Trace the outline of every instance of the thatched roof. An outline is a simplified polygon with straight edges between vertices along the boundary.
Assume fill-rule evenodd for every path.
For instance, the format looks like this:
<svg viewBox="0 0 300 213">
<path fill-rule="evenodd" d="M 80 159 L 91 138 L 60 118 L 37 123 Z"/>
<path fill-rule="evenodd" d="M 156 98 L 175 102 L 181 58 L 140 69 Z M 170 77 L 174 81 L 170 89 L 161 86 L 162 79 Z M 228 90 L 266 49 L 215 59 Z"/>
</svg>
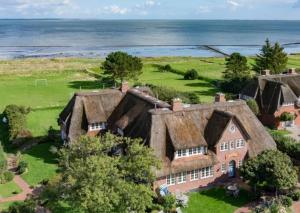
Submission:
<svg viewBox="0 0 300 213">
<path fill-rule="evenodd" d="M 142 138 L 145 144 L 152 148 L 155 154 L 163 163 L 162 170 L 156 171 L 158 177 L 168 174 L 211 166 L 217 162 L 215 156 L 211 151 L 206 155 L 177 159 L 173 159 L 175 150 L 185 149 L 202 146 L 213 147 L 231 121 L 237 123 L 247 137 L 248 147 L 248 155 L 252 157 L 267 149 L 272 149 L 276 148 L 276 144 L 256 117 L 244 101 L 226 102 L 198 105 L 185 106 L 181 111 L 172 111 L 172 107 L 168 103 L 158 100 L 142 90 L 138 89 L 130 89 L 125 95 L 117 90 L 106 90 L 96 93 L 84 93 L 76 94 L 60 115 L 61 121 L 67 125 L 70 139 L 75 139 L 85 132 L 88 123 L 99 119 L 107 121 L 109 130 L 115 132 L 118 128 L 123 130 L 124 136 L 135 138 Z"/>
<path fill-rule="evenodd" d="M 95 92 L 80 92 L 75 94 L 64 109 L 59 116 L 59 122 L 66 124 L 66 132 L 68 135 L 70 141 L 76 140 L 81 135 L 86 133 L 88 128 L 89 124 L 100 122 L 106 122 L 108 118 L 112 112 L 119 103 L 122 98 L 122 94 L 119 90 L 108 89 Z"/>
<path fill-rule="evenodd" d="M 241 94 L 245 96 L 251 97 L 257 100 L 257 102 L 262 112 L 263 113 L 267 113 L 272 114 L 284 104 L 288 104 L 295 103 L 300 96 L 300 74 L 288 74 L 280 75 L 274 75 L 260 76 L 255 79 L 246 86 L 243 90 Z"/>
</svg>

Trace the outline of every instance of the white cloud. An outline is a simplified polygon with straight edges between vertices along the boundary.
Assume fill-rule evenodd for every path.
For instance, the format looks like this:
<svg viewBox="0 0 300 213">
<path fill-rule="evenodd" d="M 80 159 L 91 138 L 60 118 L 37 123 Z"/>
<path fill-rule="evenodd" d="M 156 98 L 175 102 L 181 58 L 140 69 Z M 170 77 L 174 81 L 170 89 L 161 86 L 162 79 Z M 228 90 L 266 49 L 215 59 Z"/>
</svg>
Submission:
<svg viewBox="0 0 300 213">
<path fill-rule="evenodd" d="M 61 15 L 71 9 L 75 9 L 77 8 L 75 4 L 74 4 L 72 0 L 8 0 L 10 1 L 4 0 L 0 0 L 0 3 L 2 10 L 10 12 L 17 12 L 23 14 L 28 14 L 36 16 L 48 14 L 53 13 L 57 15 Z"/>
<path fill-rule="evenodd" d="M 212 8 L 208 6 L 199 6 L 197 9 L 197 13 L 201 13 L 199 14 L 204 13 L 208 13 L 212 12 Z"/>
<path fill-rule="evenodd" d="M 123 8 L 117 5 L 112 5 L 110 6 L 105 6 L 104 9 L 105 13 L 117 14 L 122 15 L 127 14 L 130 10 L 127 8 Z"/>
</svg>

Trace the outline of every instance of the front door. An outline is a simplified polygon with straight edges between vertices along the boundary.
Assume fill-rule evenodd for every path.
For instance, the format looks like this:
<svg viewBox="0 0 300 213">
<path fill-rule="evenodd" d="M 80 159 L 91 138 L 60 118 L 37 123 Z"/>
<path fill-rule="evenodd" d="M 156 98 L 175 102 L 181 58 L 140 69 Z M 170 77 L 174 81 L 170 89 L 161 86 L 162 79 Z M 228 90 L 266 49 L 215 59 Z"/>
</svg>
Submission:
<svg viewBox="0 0 300 213">
<path fill-rule="evenodd" d="M 231 161 L 230 161 L 229 165 L 229 169 L 228 173 L 229 177 L 235 177 L 236 164 L 234 160 L 233 160 Z"/>
</svg>

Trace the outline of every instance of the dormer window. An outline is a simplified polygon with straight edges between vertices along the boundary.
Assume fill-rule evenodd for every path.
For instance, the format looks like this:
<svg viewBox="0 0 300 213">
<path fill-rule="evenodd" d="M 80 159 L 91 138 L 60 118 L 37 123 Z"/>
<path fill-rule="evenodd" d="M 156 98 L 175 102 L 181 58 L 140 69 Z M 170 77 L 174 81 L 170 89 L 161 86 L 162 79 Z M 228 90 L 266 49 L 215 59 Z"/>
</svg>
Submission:
<svg viewBox="0 0 300 213">
<path fill-rule="evenodd" d="M 206 154 L 208 150 L 207 151 L 207 147 L 203 146 L 199 146 L 201 147 L 197 147 L 186 149 L 177 150 L 175 153 L 175 158 L 180 158 L 190 156 Z"/>
<path fill-rule="evenodd" d="M 104 130 L 107 128 L 107 124 L 104 122 L 99 122 L 97 123 L 92 123 L 89 127 L 89 131 L 93 131 Z"/>
</svg>

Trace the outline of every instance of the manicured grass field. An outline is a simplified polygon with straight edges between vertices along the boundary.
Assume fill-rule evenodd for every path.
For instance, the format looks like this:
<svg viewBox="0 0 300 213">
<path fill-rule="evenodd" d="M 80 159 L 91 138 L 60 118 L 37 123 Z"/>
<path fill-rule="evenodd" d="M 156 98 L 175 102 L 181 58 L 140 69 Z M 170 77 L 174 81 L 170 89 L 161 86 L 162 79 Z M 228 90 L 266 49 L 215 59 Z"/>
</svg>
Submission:
<svg viewBox="0 0 300 213">
<path fill-rule="evenodd" d="M 22 191 L 18 186 L 18 185 L 14 184 L 16 183 L 12 181 L 4 184 L 0 184 L 0 198 L 4 198 L 13 196 L 15 195 L 14 192 L 18 193 L 17 194 L 21 192 Z"/>
<path fill-rule="evenodd" d="M 27 126 L 30 130 L 32 133 L 34 137 L 46 135 L 48 130 L 50 126 L 55 129 L 59 129 L 58 125 L 57 120 L 59 114 L 62 110 L 64 108 L 58 108 L 42 109 L 38 110 L 34 110 L 30 112 L 27 118 Z"/>
<path fill-rule="evenodd" d="M 56 156 L 49 151 L 50 148 L 52 144 L 51 145 L 51 142 L 44 144 L 40 144 L 35 146 L 26 152 L 22 154 L 22 160 L 26 161 L 28 164 L 28 172 L 24 174 L 21 175 L 24 180 L 30 185 L 35 185 L 39 184 L 42 180 L 46 179 L 50 179 L 54 176 L 56 175 L 57 165 Z"/>
<path fill-rule="evenodd" d="M 190 194 L 188 206 L 187 208 L 182 208 L 183 212 L 186 213 L 232 213 L 237 209 L 252 201 L 251 194 L 250 196 L 248 192 L 241 190 L 239 197 L 235 198 L 227 195 L 226 194 L 225 190 L 221 188 L 214 188 L 209 190 Z"/>
</svg>

